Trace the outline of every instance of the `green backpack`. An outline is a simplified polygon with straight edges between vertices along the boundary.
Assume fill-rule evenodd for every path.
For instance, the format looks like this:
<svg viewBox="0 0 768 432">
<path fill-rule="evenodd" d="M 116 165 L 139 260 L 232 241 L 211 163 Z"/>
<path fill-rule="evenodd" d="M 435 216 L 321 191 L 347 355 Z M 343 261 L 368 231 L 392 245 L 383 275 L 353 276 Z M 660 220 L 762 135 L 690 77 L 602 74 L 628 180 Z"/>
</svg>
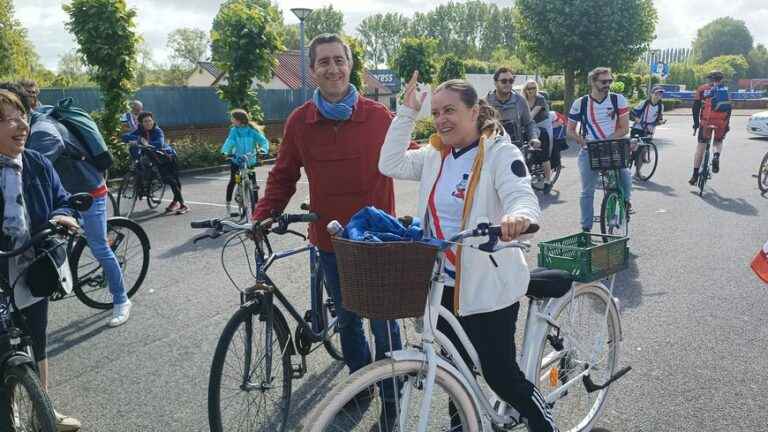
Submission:
<svg viewBox="0 0 768 432">
<path fill-rule="evenodd" d="M 99 171 L 105 171 L 111 167 L 113 163 L 113 158 L 101 133 L 97 125 L 89 113 L 73 104 L 73 99 L 69 97 L 60 100 L 57 105 L 45 110 L 44 114 L 62 124 L 80 141 L 78 145 L 74 143 L 64 143 L 68 146 L 73 145 L 79 149 L 88 162 L 95 166 Z"/>
</svg>

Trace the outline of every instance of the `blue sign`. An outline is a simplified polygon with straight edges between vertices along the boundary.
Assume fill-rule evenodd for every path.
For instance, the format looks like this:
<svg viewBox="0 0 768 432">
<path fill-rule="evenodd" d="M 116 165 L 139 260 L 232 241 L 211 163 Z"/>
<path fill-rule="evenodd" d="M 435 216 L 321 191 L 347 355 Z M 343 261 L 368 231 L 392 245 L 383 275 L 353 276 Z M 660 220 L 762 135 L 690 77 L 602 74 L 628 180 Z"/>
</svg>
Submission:
<svg viewBox="0 0 768 432">
<path fill-rule="evenodd" d="M 369 70 L 369 73 L 375 77 L 380 83 L 389 89 L 394 93 L 398 93 L 401 88 L 401 81 L 397 74 L 390 70 L 386 69 L 382 69 L 380 70 Z"/>
<path fill-rule="evenodd" d="M 662 62 L 655 62 L 651 64 L 651 74 L 661 77 L 663 80 L 669 76 L 669 64 Z"/>
</svg>

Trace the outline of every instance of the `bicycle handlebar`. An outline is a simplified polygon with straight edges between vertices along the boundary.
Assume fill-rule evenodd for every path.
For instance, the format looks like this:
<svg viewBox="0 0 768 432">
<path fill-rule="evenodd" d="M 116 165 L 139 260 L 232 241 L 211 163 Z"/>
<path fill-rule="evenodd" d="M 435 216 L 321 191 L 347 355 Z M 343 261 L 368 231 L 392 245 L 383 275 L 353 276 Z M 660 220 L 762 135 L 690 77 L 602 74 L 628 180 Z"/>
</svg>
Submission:
<svg viewBox="0 0 768 432">
<path fill-rule="evenodd" d="M 39 243 L 43 240 L 54 235 L 60 235 L 67 234 L 68 230 L 65 226 L 53 224 L 50 221 L 47 226 L 33 235 L 30 240 L 23 245 L 15 249 L 8 251 L 0 251 L 0 258 L 8 258 L 20 255 L 33 246 Z"/>
</svg>

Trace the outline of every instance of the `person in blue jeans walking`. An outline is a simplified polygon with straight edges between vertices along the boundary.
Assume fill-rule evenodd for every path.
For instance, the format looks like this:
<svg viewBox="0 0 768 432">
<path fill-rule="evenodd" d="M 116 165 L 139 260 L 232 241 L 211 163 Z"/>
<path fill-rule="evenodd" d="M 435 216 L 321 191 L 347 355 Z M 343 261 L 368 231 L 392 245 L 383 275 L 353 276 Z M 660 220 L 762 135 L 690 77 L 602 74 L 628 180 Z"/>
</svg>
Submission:
<svg viewBox="0 0 768 432">
<path fill-rule="evenodd" d="M 326 226 L 333 219 L 345 225 L 360 208 L 374 206 L 394 215 L 394 188 L 392 179 L 384 176 L 378 171 L 378 157 L 393 115 L 383 105 L 362 96 L 349 81 L 352 64 L 351 50 L 338 35 L 326 35 L 317 36 L 309 45 L 309 62 L 311 71 L 318 84 L 314 97 L 293 112 L 288 118 L 276 162 L 268 177 L 263 197 L 259 200 L 253 215 L 253 220 L 263 220 L 285 209 L 294 193 L 303 168 L 308 178 L 311 210 L 319 214 L 319 221 L 310 225 L 310 240 L 320 249 L 320 263 L 326 278 L 326 286 L 335 302 L 340 324 L 341 344 L 345 362 L 352 373 L 372 362 L 372 356 L 367 343 L 360 317 L 344 308 L 335 256 Z M 371 325 L 375 341 L 375 359 L 383 359 L 387 351 L 402 349 L 398 323 L 372 320 Z M 394 400 L 394 392 L 385 388 L 382 395 L 385 400 Z"/>
<path fill-rule="evenodd" d="M 113 301 L 112 317 L 107 324 L 111 327 L 121 326 L 129 319 L 132 304 L 127 296 L 122 270 L 114 253 L 107 243 L 107 200 L 108 191 L 104 175 L 87 160 L 75 156 L 67 149 L 66 142 L 74 142 L 79 139 L 59 122 L 39 112 L 31 112 L 32 124 L 27 144 L 27 148 L 37 151 L 50 160 L 60 177 L 64 188 L 71 193 L 89 193 L 95 199 L 89 210 L 81 212 L 81 224 L 93 255 L 99 262 L 104 271 Z M 80 144 L 80 148 L 86 147 Z"/>
<path fill-rule="evenodd" d="M 610 87 L 613 82 L 611 69 L 606 67 L 597 67 L 588 74 L 588 80 L 591 86 L 591 93 L 574 101 L 568 116 L 567 137 L 579 143 L 578 165 L 581 178 L 582 190 L 580 198 L 581 222 L 582 231 L 591 231 L 593 225 L 595 188 L 599 179 L 599 172 L 591 169 L 587 147 L 587 142 L 592 141 L 625 138 L 629 132 L 629 109 L 627 101 L 623 95 L 610 92 Z M 625 195 L 627 208 L 632 213 L 630 200 L 632 185 L 631 172 L 625 168 L 620 170 L 620 182 Z M 577 131 L 576 126 L 581 123 L 581 132 Z"/>
</svg>

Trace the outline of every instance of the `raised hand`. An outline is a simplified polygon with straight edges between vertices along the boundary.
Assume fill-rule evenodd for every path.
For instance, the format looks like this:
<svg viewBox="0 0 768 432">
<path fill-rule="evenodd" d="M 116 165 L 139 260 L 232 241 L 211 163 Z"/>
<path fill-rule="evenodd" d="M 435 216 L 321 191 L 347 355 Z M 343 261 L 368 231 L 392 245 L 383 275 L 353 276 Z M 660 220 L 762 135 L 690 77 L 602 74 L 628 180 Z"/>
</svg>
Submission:
<svg viewBox="0 0 768 432">
<path fill-rule="evenodd" d="M 418 71 L 414 71 L 411 78 L 406 87 L 403 104 L 407 107 L 412 109 L 416 111 L 420 111 L 423 103 L 426 97 L 426 92 L 419 91 L 418 84 Z"/>
</svg>

